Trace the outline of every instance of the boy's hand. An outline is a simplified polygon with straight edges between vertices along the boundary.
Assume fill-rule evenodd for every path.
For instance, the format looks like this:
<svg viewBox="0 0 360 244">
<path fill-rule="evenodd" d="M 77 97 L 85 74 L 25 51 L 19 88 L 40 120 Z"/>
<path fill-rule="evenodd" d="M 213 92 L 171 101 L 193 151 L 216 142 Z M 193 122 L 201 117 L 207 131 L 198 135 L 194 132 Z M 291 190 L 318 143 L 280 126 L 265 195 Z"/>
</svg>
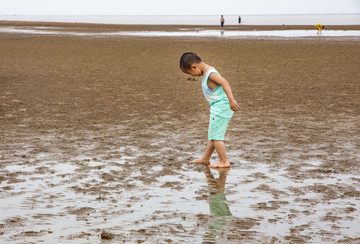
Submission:
<svg viewBox="0 0 360 244">
<path fill-rule="evenodd" d="M 230 107 L 232 111 L 237 111 L 241 108 L 240 107 L 235 100 L 228 101 L 230 102 Z"/>
</svg>

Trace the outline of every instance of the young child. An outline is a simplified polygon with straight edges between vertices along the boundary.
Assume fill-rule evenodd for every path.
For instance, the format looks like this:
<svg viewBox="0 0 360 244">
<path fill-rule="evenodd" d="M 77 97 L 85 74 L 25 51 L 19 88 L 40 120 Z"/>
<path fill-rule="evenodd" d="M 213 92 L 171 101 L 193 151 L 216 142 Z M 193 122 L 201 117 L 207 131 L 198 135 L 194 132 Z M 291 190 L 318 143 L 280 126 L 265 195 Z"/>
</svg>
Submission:
<svg viewBox="0 0 360 244">
<path fill-rule="evenodd" d="M 320 24 L 316 24 L 315 26 L 317 30 L 317 34 L 321 34 L 322 30 L 323 29 L 326 27 Z"/>
<path fill-rule="evenodd" d="M 191 163 L 202 163 L 208 165 L 212 168 L 227 168 L 231 166 L 226 156 L 224 141 L 225 132 L 226 132 L 228 124 L 234 112 L 240 108 L 233 96 L 229 83 L 212 67 L 205 63 L 195 53 L 187 52 L 180 57 L 180 68 L 185 73 L 194 76 L 202 76 L 202 89 L 205 97 L 210 105 L 210 119 L 208 133 L 208 141 L 205 153 L 201 158 L 191 161 Z M 215 148 L 219 156 L 220 161 L 210 166 L 210 159 Z"/>
</svg>

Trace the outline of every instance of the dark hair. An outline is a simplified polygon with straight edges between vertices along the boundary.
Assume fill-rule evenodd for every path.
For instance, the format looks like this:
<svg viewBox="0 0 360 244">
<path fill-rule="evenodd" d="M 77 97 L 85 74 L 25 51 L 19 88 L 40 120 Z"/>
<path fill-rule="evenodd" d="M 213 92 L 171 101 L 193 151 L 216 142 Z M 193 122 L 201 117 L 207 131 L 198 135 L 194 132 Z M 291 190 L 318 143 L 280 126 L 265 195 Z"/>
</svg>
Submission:
<svg viewBox="0 0 360 244">
<path fill-rule="evenodd" d="M 180 68 L 182 69 L 189 70 L 192 64 L 197 63 L 201 63 L 202 61 L 200 57 L 196 54 L 191 52 L 184 52 L 180 59 Z"/>
<path fill-rule="evenodd" d="M 322 26 L 322 29 L 326 28 L 324 27 L 326 26 Z"/>
</svg>

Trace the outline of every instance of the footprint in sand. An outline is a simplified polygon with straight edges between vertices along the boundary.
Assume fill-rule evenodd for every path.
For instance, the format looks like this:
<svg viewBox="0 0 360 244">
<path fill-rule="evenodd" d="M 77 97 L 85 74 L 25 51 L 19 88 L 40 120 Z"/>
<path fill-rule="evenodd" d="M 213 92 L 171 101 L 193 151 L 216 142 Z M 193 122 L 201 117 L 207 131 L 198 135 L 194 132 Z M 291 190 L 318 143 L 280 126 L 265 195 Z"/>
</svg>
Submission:
<svg viewBox="0 0 360 244">
<path fill-rule="evenodd" d="M 16 99 L 12 99 L 14 100 L 11 100 L 11 102 L 16 103 L 21 103 L 21 100 Z"/>
</svg>

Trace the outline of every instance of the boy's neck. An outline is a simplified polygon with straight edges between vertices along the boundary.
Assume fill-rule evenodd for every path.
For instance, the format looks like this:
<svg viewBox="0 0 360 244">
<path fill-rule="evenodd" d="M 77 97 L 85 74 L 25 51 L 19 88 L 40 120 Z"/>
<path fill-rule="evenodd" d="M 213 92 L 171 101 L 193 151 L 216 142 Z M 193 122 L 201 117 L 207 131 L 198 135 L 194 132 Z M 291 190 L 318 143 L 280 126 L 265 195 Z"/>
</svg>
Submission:
<svg viewBox="0 0 360 244">
<path fill-rule="evenodd" d="M 199 68 L 201 71 L 202 72 L 202 76 L 206 74 L 205 73 L 209 67 L 209 65 L 203 62 L 202 62 L 200 63 L 199 64 Z"/>
</svg>

